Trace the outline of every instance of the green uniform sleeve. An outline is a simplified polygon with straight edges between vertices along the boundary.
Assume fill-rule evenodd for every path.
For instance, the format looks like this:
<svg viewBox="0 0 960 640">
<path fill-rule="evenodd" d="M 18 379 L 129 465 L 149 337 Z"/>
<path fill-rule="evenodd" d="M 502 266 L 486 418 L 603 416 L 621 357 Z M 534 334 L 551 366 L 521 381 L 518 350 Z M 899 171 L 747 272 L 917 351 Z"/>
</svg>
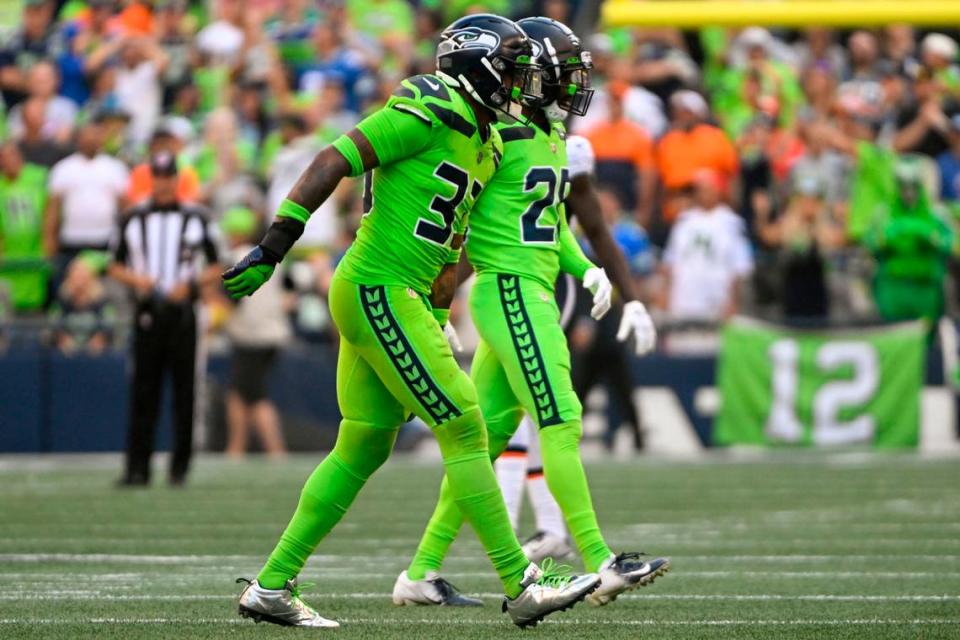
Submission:
<svg viewBox="0 0 960 640">
<path fill-rule="evenodd" d="M 393 163 L 421 152 L 431 142 L 430 130 L 433 126 L 433 120 L 425 113 L 422 105 L 417 102 L 392 98 L 385 107 L 366 118 L 357 125 L 358 129 L 370 143 L 376 154 L 380 166 Z M 338 146 L 338 150 L 344 151 Z"/>
<path fill-rule="evenodd" d="M 559 257 L 559 264 L 561 271 L 568 273 L 582 280 L 586 271 L 595 266 L 585 255 L 568 225 L 564 208 L 559 217 L 559 242 L 560 246 Z"/>
</svg>

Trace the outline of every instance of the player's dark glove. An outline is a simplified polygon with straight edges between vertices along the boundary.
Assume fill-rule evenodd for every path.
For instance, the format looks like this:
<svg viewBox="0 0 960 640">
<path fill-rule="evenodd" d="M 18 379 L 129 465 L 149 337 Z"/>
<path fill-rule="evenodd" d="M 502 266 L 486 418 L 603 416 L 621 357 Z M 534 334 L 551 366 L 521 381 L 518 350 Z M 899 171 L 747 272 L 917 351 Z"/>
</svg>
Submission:
<svg viewBox="0 0 960 640">
<path fill-rule="evenodd" d="M 233 299 L 251 295 L 263 285 L 272 275 L 276 266 L 283 258 L 303 232 L 304 224 L 297 219 L 279 216 L 270 227 L 259 245 L 236 264 L 221 275 L 226 289 Z"/>
<path fill-rule="evenodd" d="M 263 247 L 257 246 L 232 267 L 222 274 L 225 288 L 230 294 L 235 299 L 252 294 L 270 278 L 278 261 L 277 257 L 264 251 Z"/>
</svg>

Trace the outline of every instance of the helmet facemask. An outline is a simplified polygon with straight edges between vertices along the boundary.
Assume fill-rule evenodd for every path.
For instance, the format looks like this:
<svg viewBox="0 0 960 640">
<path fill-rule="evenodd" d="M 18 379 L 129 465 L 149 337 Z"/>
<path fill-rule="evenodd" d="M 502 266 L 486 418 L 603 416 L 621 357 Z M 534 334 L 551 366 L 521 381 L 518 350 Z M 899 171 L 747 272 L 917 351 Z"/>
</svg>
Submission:
<svg viewBox="0 0 960 640">
<path fill-rule="evenodd" d="M 578 62 L 573 58 L 564 62 L 560 80 L 558 84 L 557 105 L 572 115 L 583 116 L 587 113 L 595 91 L 591 86 L 592 57 L 589 51 L 582 51 Z"/>
</svg>

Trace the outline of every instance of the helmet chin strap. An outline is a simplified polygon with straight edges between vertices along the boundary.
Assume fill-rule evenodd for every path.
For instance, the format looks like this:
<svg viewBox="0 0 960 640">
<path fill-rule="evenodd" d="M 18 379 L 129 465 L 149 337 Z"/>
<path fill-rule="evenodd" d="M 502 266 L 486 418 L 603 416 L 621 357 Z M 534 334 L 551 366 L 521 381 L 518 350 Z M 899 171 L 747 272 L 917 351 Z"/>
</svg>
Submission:
<svg viewBox="0 0 960 640">
<path fill-rule="evenodd" d="M 558 105 L 556 101 L 542 107 L 545 115 L 549 121 L 555 123 L 564 121 L 568 114 Z"/>
</svg>

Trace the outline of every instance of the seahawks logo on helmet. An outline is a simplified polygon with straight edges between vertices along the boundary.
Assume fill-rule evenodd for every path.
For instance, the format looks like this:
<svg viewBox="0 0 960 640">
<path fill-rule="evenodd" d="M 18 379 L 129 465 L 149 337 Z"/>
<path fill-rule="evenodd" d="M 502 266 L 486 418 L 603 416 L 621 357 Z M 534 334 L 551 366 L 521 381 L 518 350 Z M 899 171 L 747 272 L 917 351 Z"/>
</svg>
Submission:
<svg viewBox="0 0 960 640">
<path fill-rule="evenodd" d="M 467 49 L 482 49 L 489 53 L 498 49 L 501 43 L 500 36 L 496 33 L 474 27 L 471 27 L 452 32 L 448 36 L 440 45 L 438 52 L 439 56 L 454 50 Z"/>
</svg>

